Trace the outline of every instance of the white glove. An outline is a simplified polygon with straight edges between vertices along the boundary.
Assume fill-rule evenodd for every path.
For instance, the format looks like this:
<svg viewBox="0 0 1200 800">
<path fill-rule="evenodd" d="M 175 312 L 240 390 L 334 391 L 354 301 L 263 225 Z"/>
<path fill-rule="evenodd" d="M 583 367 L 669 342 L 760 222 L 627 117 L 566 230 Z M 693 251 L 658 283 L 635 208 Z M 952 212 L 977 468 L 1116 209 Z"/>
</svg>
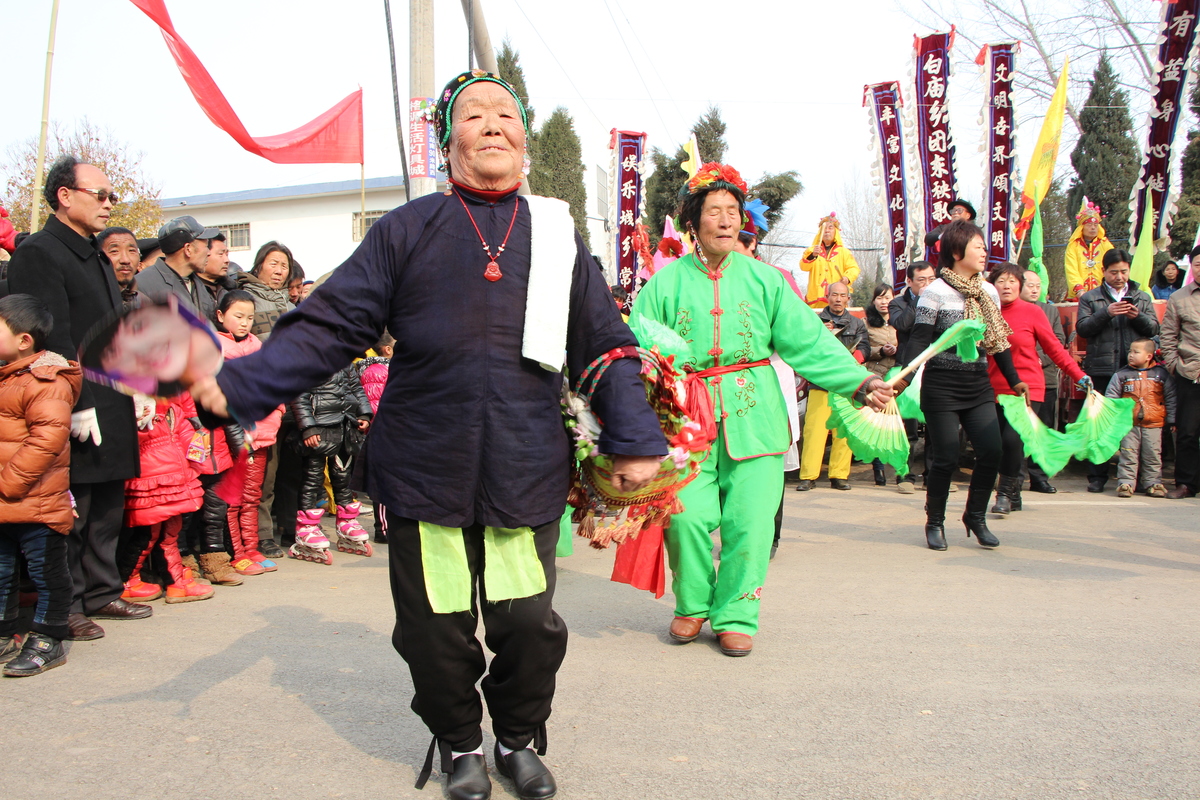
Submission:
<svg viewBox="0 0 1200 800">
<path fill-rule="evenodd" d="M 98 446 L 103 442 L 95 408 L 91 408 L 71 413 L 71 435 L 80 441 L 85 442 L 90 438 L 94 445 Z"/>
<path fill-rule="evenodd" d="M 154 416 L 156 405 L 154 398 L 140 394 L 135 394 L 133 397 L 137 426 L 139 430 L 148 430 L 153 426 Z"/>
</svg>

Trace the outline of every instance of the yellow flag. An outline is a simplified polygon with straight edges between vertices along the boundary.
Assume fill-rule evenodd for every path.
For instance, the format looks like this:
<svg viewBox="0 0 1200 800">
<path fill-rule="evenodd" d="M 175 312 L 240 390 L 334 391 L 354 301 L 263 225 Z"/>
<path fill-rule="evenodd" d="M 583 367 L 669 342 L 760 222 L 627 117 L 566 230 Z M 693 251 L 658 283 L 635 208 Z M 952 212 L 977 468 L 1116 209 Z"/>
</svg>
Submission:
<svg viewBox="0 0 1200 800">
<path fill-rule="evenodd" d="M 1036 206 L 1042 202 L 1051 183 L 1060 143 L 1064 119 L 1069 62 L 1069 58 L 1064 60 L 1064 64 L 1038 139 L 1022 192 L 1022 210 L 1015 228 L 1015 234 L 1018 239 L 1023 239 L 1032 222 Z"/>
<path fill-rule="evenodd" d="M 696 175 L 701 165 L 698 144 L 695 134 L 693 132 L 688 141 L 682 146 L 688 158 L 681 165 L 687 175 L 689 180 Z"/>
<path fill-rule="evenodd" d="M 1144 291 L 1148 289 L 1153 270 L 1153 263 L 1155 251 L 1154 238 L 1154 218 L 1153 197 L 1147 190 L 1146 201 L 1142 225 L 1130 272 L 1130 279 L 1138 284 L 1139 288 Z"/>
</svg>

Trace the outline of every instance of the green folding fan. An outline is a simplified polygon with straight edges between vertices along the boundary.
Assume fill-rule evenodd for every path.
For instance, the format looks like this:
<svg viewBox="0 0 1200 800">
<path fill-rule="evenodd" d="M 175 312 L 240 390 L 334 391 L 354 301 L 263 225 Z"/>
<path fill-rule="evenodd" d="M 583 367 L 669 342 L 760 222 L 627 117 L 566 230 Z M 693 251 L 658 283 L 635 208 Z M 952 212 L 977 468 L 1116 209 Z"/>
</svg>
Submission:
<svg viewBox="0 0 1200 800">
<path fill-rule="evenodd" d="M 1075 438 L 1078 446 L 1075 452 L 1076 457 L 1095 463 L 1105 463 L 1116 453 L 1122 440 L 1133 429 L 1135 401 L 1129 398 L 1119 399 L 1106 398 L 1095 390 L 1089 390 L 1076 421 L 1067 425 L 1065 431 L 1066 435 Z"/>
<path fill-rule="evenodd" d="M 1042 422 L 1024 397 L 1013 395 L 999 395 L 997 399 L 1009 423 L 1016 431 L 1024 444 L 1025 453 L 1044 469 L 1048 476 L 1053 476 L 1062 470 L 1079 448 L 1080 442 L 1075 435 L 1065 434 L 1048 427 Z"/>
<path fill-rule="evenodd" d="M 895 401 L 889 402 L 883 411 L 877 411 L 867 406 L 856 408 L 851 401 L 840 395 L 831 392 L 828 397 L 831 411 L 827 427 L 846 440 L 854 454 L 863 461 L 879 460 L 894 467 L 898 474 L 907 474 L 910 448 L 902 417 Z"/>
</svg>

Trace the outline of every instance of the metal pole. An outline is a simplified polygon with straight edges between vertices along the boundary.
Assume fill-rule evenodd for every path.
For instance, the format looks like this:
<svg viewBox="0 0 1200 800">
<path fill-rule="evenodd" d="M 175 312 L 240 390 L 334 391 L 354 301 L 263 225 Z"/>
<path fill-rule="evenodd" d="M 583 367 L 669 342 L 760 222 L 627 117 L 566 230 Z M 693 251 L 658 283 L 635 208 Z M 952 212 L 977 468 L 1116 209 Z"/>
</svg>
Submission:
<svg viewBox="0 0 1200 800">
<path fill-rule="evenodd" d="M 434 75 L 434 29 L 433 0 L 409 0 L 410 14 L 410 98 L 434 98 L 436 91 Z M 411 179 L 412 189 L 412 196 L 417 197 L 437 192 L 436 179 L 431 177 L 416 177 Z M 427 147 L 436 147 L 436 142 L 428 142 Z"/>
<path fill-rule="evenodd" d="M 494 74 L 499 74 L 495 53 L 492 46 L 482 6 L 482 0 L 461 0 L 464 13 L 470 33 L 474 54 L 481 68 Z"/>
<path fill-rule="evenodd" d="M 35 170 L 33 193 L 31 199 L 30 232 L 38 231 L 40 205 L 40 196 L 42 192 L 46 144 L 48 125 L 52 67 L 59 0 L 54 0 L 52 5 L 50 29 L 44 81 L 42 114 Z"/>
<path fill-rule="evenodd" d="M 407 153 L 403 136 L 403 119 L 401 111 L 396 65 L 394 38 L 390 10 L 390 0 L 384 0 L 386 26 L 387 30 L 394 102 L 394 112 L 397 138 L 402 165 L 402 171 L 406 201 L 411 200 L 407 159 Z"/>
<path fill-rule="evenodd" d="M 475 55 L 480 67 L 486 71 L 498 75 L 499 71 L 495 51 L 492 45 L 482 7 L 482 0 L 461 0 L 465 16 L 467 20 Z M 524 196 L 530 194 L 528 176 L 524 176 L 517 193 Z"/>
<path fill-rule="evenodd" d="M 467 0 L 467 9 L 466 18 L 468 30 L 468 68 L 473 70 L 475 68 L 474 35 L 473 0 Z"/>
</svg>

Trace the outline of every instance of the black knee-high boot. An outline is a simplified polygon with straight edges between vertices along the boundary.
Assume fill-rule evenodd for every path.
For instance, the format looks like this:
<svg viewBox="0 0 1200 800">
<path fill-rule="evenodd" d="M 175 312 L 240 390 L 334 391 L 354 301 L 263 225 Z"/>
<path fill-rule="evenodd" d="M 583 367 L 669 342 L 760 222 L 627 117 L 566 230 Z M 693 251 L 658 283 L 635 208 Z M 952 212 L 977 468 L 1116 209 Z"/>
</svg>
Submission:
<svg viewBox="0 0 1200 800">
<path fill-rule="evenodd" d="M 948 487 L 939 492 L 931 489 L 927 492 L 926 507 L 927 518 L 925 528 L 925 532 L 927 540 L 927 545 L 930 549 L 942 551 L 947 549 L 944 531 L 945 510 L 948 494 Z"/>
</svg>

